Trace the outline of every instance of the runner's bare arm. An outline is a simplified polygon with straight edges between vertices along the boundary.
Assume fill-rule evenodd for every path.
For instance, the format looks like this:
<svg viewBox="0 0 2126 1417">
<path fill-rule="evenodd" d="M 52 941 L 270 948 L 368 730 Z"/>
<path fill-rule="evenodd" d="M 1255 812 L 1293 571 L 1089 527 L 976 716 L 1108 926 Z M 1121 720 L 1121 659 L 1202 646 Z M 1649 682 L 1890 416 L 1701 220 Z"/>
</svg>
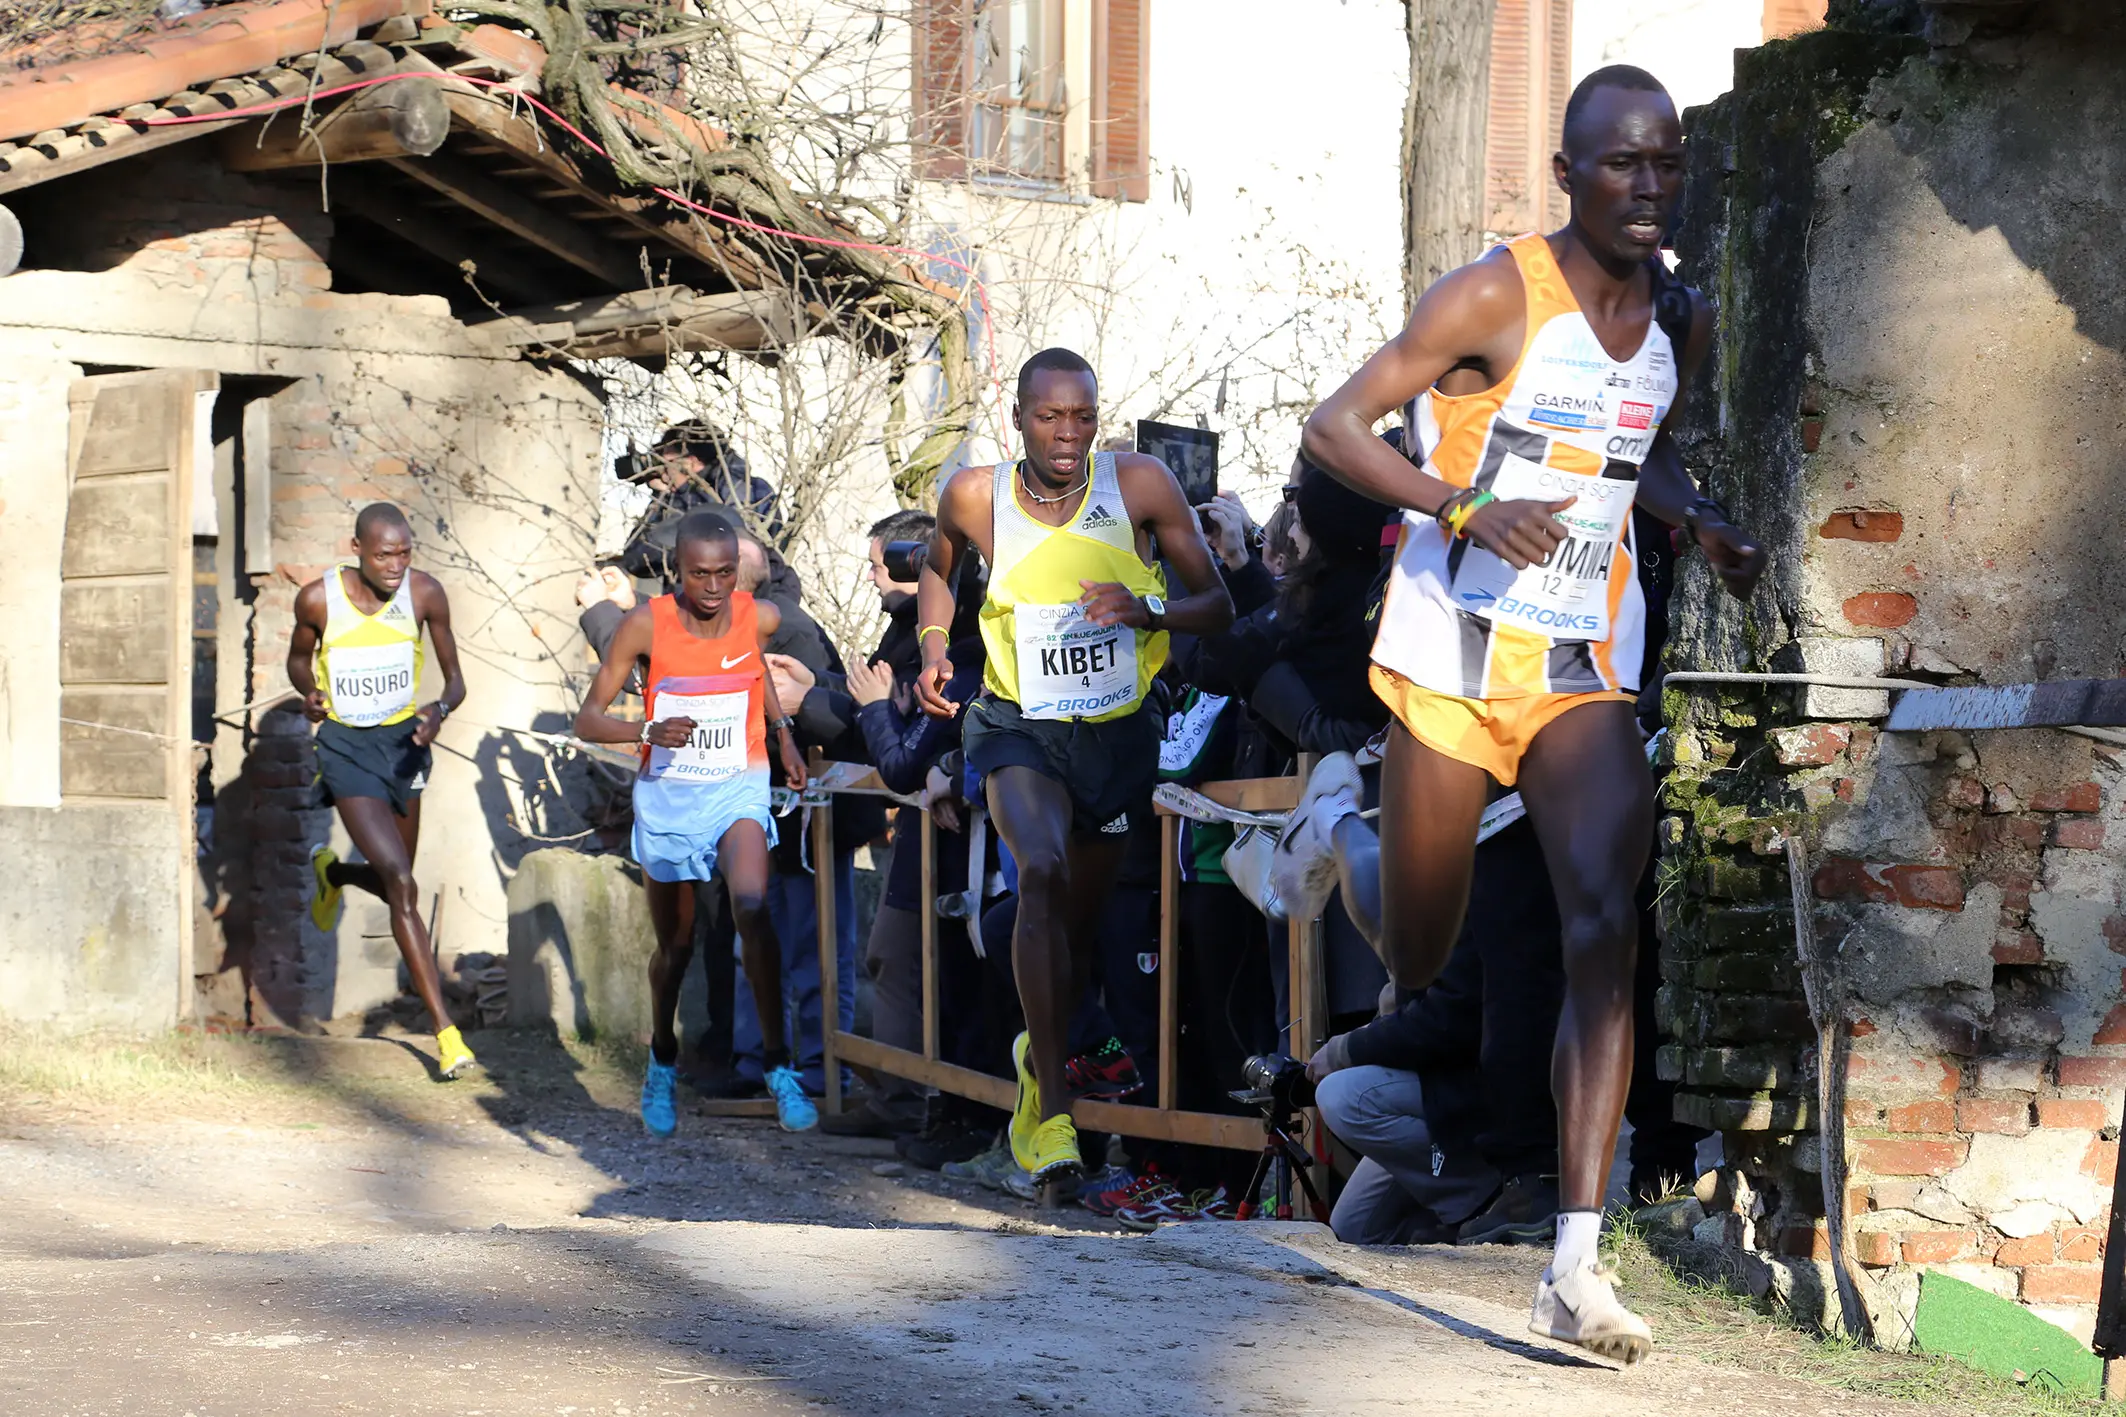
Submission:
<svg viewBox="0 0 2126 1417">
<path fill-rule="evenodd" d="M 1756 541 L 1731 525 L 1719 508 L 1704 497 L 1684 465 L 1670 426 L 1684 403 L 1689 387 L 1711 347 L 1715 324 L 1709 302 L 1694 290 L 1692 330 L 1679 368 L 1679 391 L 1641 467 L 1636 499 L 1647 510 L 1672 525 L 1691 525 L 1698 545 L 1729 592 L 1740 599 L 1748 600 L 1769 559 Z"/>
<path fill-rule="evenodd" d="M 1434 516 L 1457 489 L 1423 471 L 1373 435 L 1375 425 L 1459 369 L 1473 370 L 1491 386 L 1506 375 L 1518 358 L 1527 305 L 1515 264 L 1510 257 L 1477 261 L 1444 276 L 1421 296 L 1406 327 L 1309 416 L 1301 440 L 1306 457 L 1367 497 Z M 1468 536 L 1518 569 L 1546 560 L 1566 534 L 1552 514 L 1571 502 L 1501 501 L 1485 505 L 1466 522 Z"/>
<path fill-rule="evenodd" d="M 937 633 L 929 627 L 951 627 L 956 607 L 951 579 L 970 542 L 968 528 L 975 516 L 987 513 L 988 470 L 968 467 L 955 474 L 941 491 L 934 529 L 919 582 L 917 619 L 922 667 L 913 684 L 916 700 L 925 713 L 937 718 L 952 718 L 959 710 L 944 694 L 952 672 L 947 656 L 949 635 Z M 976 498 L 977 483 L 984 495 Z"/>
<path fill-rule="evenodd" d="M 324 583 L 318 579 L 299 589 L 294 605 L 296 623 L 292 633 L 286 667 L 289 682 L 303 698 L 304 712 L 309 723 L 322 722 L 326 715 L 325 699 L 315 677 L 315 656 L 324 628 L 326 599 Z"/>
<path fill-rule="evenodd" d="M 787 784 L 794 789 L 803 790 L 807 780 L 803 754 L 799 750 L 774 684 L 774 675 L 763 672 L 764 709 L 770 735 L 775 741 Z M 781 626 L 781 611 L 772 602 L 756 600 L 756 638 L 765 663 L 766 646 Z"/>
<path fill-rule="evenodd" d="M 1117 475 L 1124 499 L 1140 526 L 1152 532 L 1162 557 L 1172 564 L 1189 594 L 1166 605 L 1161 628 L 1197 635 L 1219 634 L 1230 626 L 1234 614 L 1231 599 L 1214 565 L 1197 516 L 1169 469 L 1157 457 L 1125 452 L 1116 456 Z M 1087 620 L 1100 625 L 1124 624 L 1137 629 L 1150 628 L 1151 615 L 1143 600 L 1122 585 L 1082 581 Z"/>
<path fill-rule="evenodd" d="M 444 689 L 438 700 L 420 711 L 421 724 L 414 731 L 414 742 L 424 746 L 434 740 L 446 715 L 461 705 L 467 694 L 452 627 L 446 592 L 436 579 L 420 571 L 412 571 L 416 614 L 426 625 L 438 667 L 444 675 Z"/>
<path fill-rule="evenodd" d="M 610 717 L 608 711 L 635 664 L 649 654 L 652 635 L 651 603 L 645 602 L 625 616 L 592 682 L 572 727 L 576 737 L 592 743 L 630 743 L 645 740 L 663 747 L 683 747 L 694 729 L 692 719 L 672 718 L 645 726 Z"/>
</svg>

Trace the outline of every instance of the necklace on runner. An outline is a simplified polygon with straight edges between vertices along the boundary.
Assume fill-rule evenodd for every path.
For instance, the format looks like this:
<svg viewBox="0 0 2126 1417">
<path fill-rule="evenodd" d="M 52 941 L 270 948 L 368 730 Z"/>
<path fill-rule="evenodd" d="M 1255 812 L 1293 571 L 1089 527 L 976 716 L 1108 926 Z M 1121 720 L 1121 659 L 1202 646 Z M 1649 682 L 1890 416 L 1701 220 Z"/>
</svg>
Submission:
<svg viewBox="0 0 2126 1417">
<path fill-rule="evenodd" d="M 1044 497 L 1034 492 L 1025 477 L 1025 465 L 1023 460 L 1019 466 L 1019 478 L 1022 489 L 1031 500 L 1042 505 L 1054 504 L 1075 495 L 1089 483 L 1089 472 L 1081 483 L 1051 497 Z"/>
</svg>

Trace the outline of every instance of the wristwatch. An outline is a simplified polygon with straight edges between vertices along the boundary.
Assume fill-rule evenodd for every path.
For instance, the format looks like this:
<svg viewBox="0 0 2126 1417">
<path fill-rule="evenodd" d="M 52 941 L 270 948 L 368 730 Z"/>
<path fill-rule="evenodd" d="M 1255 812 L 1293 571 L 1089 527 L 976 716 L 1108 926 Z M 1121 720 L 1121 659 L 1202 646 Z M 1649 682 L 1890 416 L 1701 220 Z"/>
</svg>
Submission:
<svg viewBox="0 0 2126 1417">
<path fill-rule="evenodd" d="M 785 715 L 770 721 L 770 728 L 779 731 L 794 731 L 795 720 L 792 716 Z"/>
<path fill-rule="evenodd" d="M 1166 609 L 1166 605 L 1162 597 L 1154 594 L 1142 596 L 1142 601 L 1148 613 L 1148 630 L 1160 630 Z"/>
</svg>

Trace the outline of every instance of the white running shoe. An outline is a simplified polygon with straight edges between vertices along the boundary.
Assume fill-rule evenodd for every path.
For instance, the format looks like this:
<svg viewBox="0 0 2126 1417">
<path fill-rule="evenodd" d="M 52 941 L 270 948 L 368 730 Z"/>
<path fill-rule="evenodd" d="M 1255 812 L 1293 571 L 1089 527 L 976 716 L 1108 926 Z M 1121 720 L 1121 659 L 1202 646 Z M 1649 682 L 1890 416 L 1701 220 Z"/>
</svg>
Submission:
<svg viewBox="0 0 2126 1417">
<path fill-rule="evenodd" d="M 1270 864 L 1270 883 L 1290 919 L 1308 922 L 1319 917 L 1338 881 L 1332 835 L 1336 824 L 1344 817 L 1358 813 L 1363 788 L 1354 758 L 1346 752 L 1326 754 L 1314 768 L 1296 809 L 1290 814 Z"/>
<path fill-rule="evenodd" d="M 1621 1304 L 1614 1293 L 1614 1270 L 1588 1261 L 1555 1280 L 1548 1269 L 1539 1284 L 1529 1326 L 1534 1334 L 1585 1348 L 1599 1356 L 1628 1366 L 1644 1359 L 1653 1344 L 1649 1326 Z"/>
</svg>

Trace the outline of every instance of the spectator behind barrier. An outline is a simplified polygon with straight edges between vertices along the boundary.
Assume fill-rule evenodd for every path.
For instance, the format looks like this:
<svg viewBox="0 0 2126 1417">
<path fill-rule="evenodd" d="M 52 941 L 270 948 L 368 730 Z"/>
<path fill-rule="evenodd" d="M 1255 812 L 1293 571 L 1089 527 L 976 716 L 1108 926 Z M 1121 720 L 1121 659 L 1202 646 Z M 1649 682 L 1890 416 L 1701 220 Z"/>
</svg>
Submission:
<svg viewBox="0 0 2126 1417">
<path fill-rule="evenodd" d="M 1329 1222 L 1338 1238 L 1353 1244 L 1420 1244 L 1452 1241 L 1459 1226 L 1494 1197 L 1501 1183 L 1497 1172 L 1480 1156 L 1473 1137 L 1485 1114 L 1485 1092 L 1478 1068 L 1482 964 L 1474 932 L 1467 927 L 1439 978 L 1390 1013 L 1326 1042 L 1307 1066 L 1324 1123 L 1364 1159 L 1343 1187 Z"/>
<path fill-rule="evenodd" d="M 1388 712 L 1367 683 L 1384 528 L 1396 519 L 1394 510 L 1352 491 L 1301 459 L 1296 459 L 1285 502 L 1294 512 L 1289 534 L 1298 557 L 1278 583 L 1274 599 L 1243 615 L 1227 633 L 1174 651 L 1179 670 L 1204 692 L 1237 698 L 1245 703 L 1232 769 L 1234 777 L 1273 777 L 1292 772 L 1297 753 L 1355 752 L 1387 722 Z M 1371 1013 L 1386 972 L 1334 899 L 1323 916 L 1330 1017 L 1361 1018 Z M 1283 926 L 1273 924 L 1269 963 L 1279 993 L 1278 1017 L 1290 1018 Z M 1368 791 L 1378 791 L 1376 774 L 1368 776 Z"/>
</svg>

